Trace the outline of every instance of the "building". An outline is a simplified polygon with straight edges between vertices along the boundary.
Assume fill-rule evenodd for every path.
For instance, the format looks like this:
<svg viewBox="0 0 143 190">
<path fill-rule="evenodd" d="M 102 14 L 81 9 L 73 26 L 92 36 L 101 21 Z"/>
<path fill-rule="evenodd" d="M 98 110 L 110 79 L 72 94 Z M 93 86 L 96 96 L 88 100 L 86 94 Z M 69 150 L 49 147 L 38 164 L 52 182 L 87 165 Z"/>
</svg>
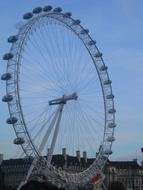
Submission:
<svg viewBox="0 0 143 190">
<path fill-rule="evenodd" d="M 3 190 L 5 188 L 4 185 L 4 174 L 1 168 L 1 166 L 3 159 L 3 154 L 0 154 L 0 190 Z"/>
<path fill-rule="evenodd" d="M 1 169 L 0 167 L 0 190 L 3 190 L 5 188 L 4 185 L 4 174 Z"/>
<path fill-rule="evenodd" d="M 32 159 L 10 159 L 8 160 L 3 160 L 3 161 L 1 165 L 1 169 L 4 175 L 3 177 L 3 181 L 5 185 L 5 190 L 11 190 L 17 187 L 21 181 L 22 181 L 28 170 L 32 162 Z"/>
<path fill-rule="evenodd" d="M 117 180 L 123 183 L 128 189 L 129 190 L 142 190 L 143 188 L 143 167 L 138 164 L 136 159 L 132 161 L 109 161 L 106 166 L 106 182 L 108 185 L 111 181 L 115 181 Z"/>
<path fill-rule="evenodd" d="M 106 165 L 105 170 L 104 172 L 106 177 L 105 179 L 105 183 L 107 186 L 110 182 L 115 181 L 119 181 L 123 183 L 128 189 L 129 190 L 142 190 L 143 188 L 143 167 L 138 164 L 136 159 L 132 161 L 108 161 Z M 32 158 L 24 158 L 22 159 L 17 159 L 3 160 L 0 167 L 2 172 L 1 179 L 2 179 L 4 184 L 5 184 L 5 190 L 11 190 L 17 187 L 21 181 L 22 181 L 28 170 L 32 162 Z M 95 160 L 91 158 L 89 160 L 86 155 L 86 152 L 84 152 L 82 157 L 80 157 L 80 153 L 78 150 L 76 153 L 76 157 L 66 155 L 66 150 L 63 149 L 63 151 L 61 155 L 54 155 L 52 159 L 52 163 L 55 167 L 59 168 L 63 168 L 69 172 L 79 172 L 87 168 L 94 161 Z"/>
</svg>

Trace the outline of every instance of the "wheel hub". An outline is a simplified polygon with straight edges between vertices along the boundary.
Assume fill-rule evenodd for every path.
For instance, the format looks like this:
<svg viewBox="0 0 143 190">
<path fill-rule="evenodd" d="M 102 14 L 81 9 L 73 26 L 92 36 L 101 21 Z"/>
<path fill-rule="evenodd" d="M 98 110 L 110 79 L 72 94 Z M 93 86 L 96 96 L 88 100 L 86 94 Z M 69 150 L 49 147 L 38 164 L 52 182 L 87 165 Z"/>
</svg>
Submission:
<svg viewBox="0 0 143 190">
<path fill-rule="evenodd" d="M 78 97 L 76 92 L 72 93 L 74 94 L 68 95 L 64 95 L 60 98 L 51 100 L 49 101 L 49 105 L 53 105 L 62 104 L 66 104 L 67 101 L 72 100 L 77 100 Z"/>
</svg>

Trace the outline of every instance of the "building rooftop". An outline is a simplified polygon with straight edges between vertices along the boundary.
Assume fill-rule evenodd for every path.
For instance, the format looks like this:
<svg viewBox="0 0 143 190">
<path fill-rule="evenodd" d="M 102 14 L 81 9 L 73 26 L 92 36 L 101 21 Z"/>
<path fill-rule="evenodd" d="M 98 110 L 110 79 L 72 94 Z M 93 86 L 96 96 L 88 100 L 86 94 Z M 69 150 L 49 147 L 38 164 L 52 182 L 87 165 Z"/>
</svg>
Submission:
<svg viewBox="0 0 143 190">
<path fill-rule="evenodd" d="M 52 164 L 56 167 L 62 167 L 66 164 L 67 167 L 72 166 L 78 166 L 86 168 L 90 166 L 93 162 L 96 159 L 91 158 L 87 159 L 87 162 L 84 158 L 80 158 L 80 162 L 77 157 L 66 155 L 66 161 L 63 155 L 57 154 L 59 155 L 54 155 L 52 159 Z M 26 172 L 30 166 L 32 162 L 33 158 L 18 158 L 20 159 L 15 159 L 3 160 L 1 164 L 2 171 L 7 172 L 13 172 L 17 171 L 18 172 L 22 172 L 20 171 Z M 133 160 L 134 161 L 109 161 L 109 159 L 106 165 L 112 167 L 114 167 L 118 169 L 143 169 L 143 167 L 138 164 L 137 161 Z M 19 169 L 20 167 L 21 169 L 21 170 Z"/>
<path fill-rule="evenodd" d="M 143 169 L 143 167 L 138 164 L 137 161 L 133 161 L 135 160 L 131 161 L 108 161 L 109 165 L 117 168 L 118 169 Z"/>
</svg>

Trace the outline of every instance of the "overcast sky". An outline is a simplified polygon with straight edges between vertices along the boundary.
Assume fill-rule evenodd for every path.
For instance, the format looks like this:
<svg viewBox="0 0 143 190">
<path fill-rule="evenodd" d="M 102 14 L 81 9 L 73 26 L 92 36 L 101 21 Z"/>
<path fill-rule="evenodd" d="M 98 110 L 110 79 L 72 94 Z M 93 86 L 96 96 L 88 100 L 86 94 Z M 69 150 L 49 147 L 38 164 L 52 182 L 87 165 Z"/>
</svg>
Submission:
<svg viewBox="0 0 143 190">
<path fill-rule="evenodd" d="M 4 53 L 9 51 L 10 46 L 7 42 L 7 37 L 16 33 L 15 24 L 21 21 L 23 13 L 30 11 L 35 7 L 50 4 L 54 7 L 60 6 L 65 11 L 71 11 L 74 18 L 78 18 L 82 21 L 82 25 L 90 30 L 91 36 L 97 41 L 97 45 L 103 53 L 103 57 L 106 64 L 109 68 L 109 74 L 113 84 L 113 91 L 115 95 L 116 119 L 117 127 L 115 133 L 116 140 L 113 146 L 113 154 L 111 157 L 112 160 L 131 160 L 134 158 L 142 159 L 143 157 L 140 150 L 143 145 L 143 89 L 143 17 L 143 0 L 65 0 L 30 0 L 26 1 L 12 0 L 0 1 L 0 54 L 2 58 Z M 9 114 L 8 113 L 7 105 L 1 101 L 0 106 L 0 153 L 3 153 L 5 159 L 13 157 L 17 154 L 17 149 L 12 143 L 15 136 L 12 126 L 7 125 L 5 122 Z M 5 93 L 5 87 L 4 82 L 1 81 L 0 86 L 1 98 Z M 1 74 L 5 72 L 6 66 L 5 62 L 1 60 L 0 71 Z"/>
</svg>

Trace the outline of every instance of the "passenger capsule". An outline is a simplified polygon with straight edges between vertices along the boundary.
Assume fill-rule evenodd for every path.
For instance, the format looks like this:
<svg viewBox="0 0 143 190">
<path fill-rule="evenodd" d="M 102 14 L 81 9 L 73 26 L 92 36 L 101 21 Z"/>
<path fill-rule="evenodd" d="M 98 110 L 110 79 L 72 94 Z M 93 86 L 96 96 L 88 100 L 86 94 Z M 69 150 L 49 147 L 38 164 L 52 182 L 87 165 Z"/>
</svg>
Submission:
<svg viewBox="0 0 143 190">
<path fill-rule="evenodd" d="M 101 52 L 97 52 L 95 55 L 96 58 L 102 57 L 103 54 Z"/>
<path fill-rule="evenodd" d="M 85 34 L 88 34 L 89 32 L 89 30 L 88 29 L 84 29 L 79 33 L 83 35 Z"/>
<path fill-rule="evenodd" d="M 100 71 L 104 71 L 108 69 L 109 68 L 105 65 L 102 65 L 99 69 Z"/>
<path fill-rule="evenodd" d="M 108 128 L 115 128 L 116 126 L 116 124 L 114 123 L 109 123 L 108 126 Z"/>
<path fill-rule="evenodd" d="M 108 113 L 112 114 L 116 112 L 117 111 L 113 108 L 112 108 L 108 110 Z"/>
<path fill-rule="evenodd" d="M 18 121 L 16 117 L 12 117 L 8 118 L 6 122 L 8 123 L 6 124 L 14 124 Z"/>
<path fill-rule="evenodd" d="M 106 139 L 108 140 L 106 141 L 111 142 L 115 141 L 115 137 L 111 136 Z"/>
<path fill-rule="evenodd" d="M 19 137 L 15 138 L 17 139 L 14 139 L 13 143 L 17 145 L 20 145 L 25 143 L 25 140 L 23 138 Z"/>
<path fill-rule="evenodd" d="M 53 11 L 57 13 L 58 13 L 62 12 L 62 8 L 60 7 L 55 8 Z"/>
<path fill-rule="evenodd" d="M 27 20 L 33 17 L 33 14 L 31 12 L 27 12 L 29 13 L 26 13 L 23 15 L 23 19 Z"/>
<path fill-rule="evenodd" d="M 9 60 L 13 58 L 15 56 L 11 53 L 6 53 L 5 55 L 4 53 L 3 60 Z"/>
<path fill-rule="evenodd" d="M 112 153 L 112 151 L 108 149 L 107 150 L 106 149 L 104 153 L 107 155 L 111 155 Z"/>
<path fill-rule="evenodd" d="M 78 19 L 76 20 L 74 20 L 72 24 L 75 25 L 77 25 L 81 23 L 82 22 Z"/>
<path fill-rule="evenodd" d="M 105 97 L 108 99 L 113 99 L 114 97 L 114 95 L 112 94 L 110 94 Z"/>
<path fill-rule="evenodd" d="M 70 18 L 72 15 L 70 12 L 66 12 L 64 15 L 64 17 Z"/>
<path fill-rule="evenodd" d="M 18 37 L 16 36 L 10 36 L 8 39 L 8 43 L 15 43 L 18 39 Z"/>
<path fill-rule="evenodd" d="M 49 6 L 45 6 L 43 9 L 44 12 L 48 12 L 52 10 L 52 6 L 48 5 Z"/>
<path fill-rule="evenodd" d="M 112 81 L 108 79 L 109 80 L 104 81 L 104 85 L 107 85 L 112 83 Z"/>
<path fill-rule="evenodd" d="M 96 44 L 96 41 L 94 40 L 92 40 L 88 42 L 88 46 L 89 44 L 91 46 Z"/>
<path fill-rule="evenodd" d="M 12 78 L 11 74 L 9 73 L 5 73 L 1 76 L 1 80 L 8 80 Z"/>
<path fill-rule="evenodd" d="M 40 14 L 38 13 L 42 12 L 42 8 L 41 7 L 37 7 L 33 9 L 33 14 Z"/>
<path fill-rule="evenodd" d="M 5 102 L 9 102 L 13 100 L 13 96 L 9 94 L 8 94 L 4 96 L 3 95 L 2 101 Z"/>
</svg>

